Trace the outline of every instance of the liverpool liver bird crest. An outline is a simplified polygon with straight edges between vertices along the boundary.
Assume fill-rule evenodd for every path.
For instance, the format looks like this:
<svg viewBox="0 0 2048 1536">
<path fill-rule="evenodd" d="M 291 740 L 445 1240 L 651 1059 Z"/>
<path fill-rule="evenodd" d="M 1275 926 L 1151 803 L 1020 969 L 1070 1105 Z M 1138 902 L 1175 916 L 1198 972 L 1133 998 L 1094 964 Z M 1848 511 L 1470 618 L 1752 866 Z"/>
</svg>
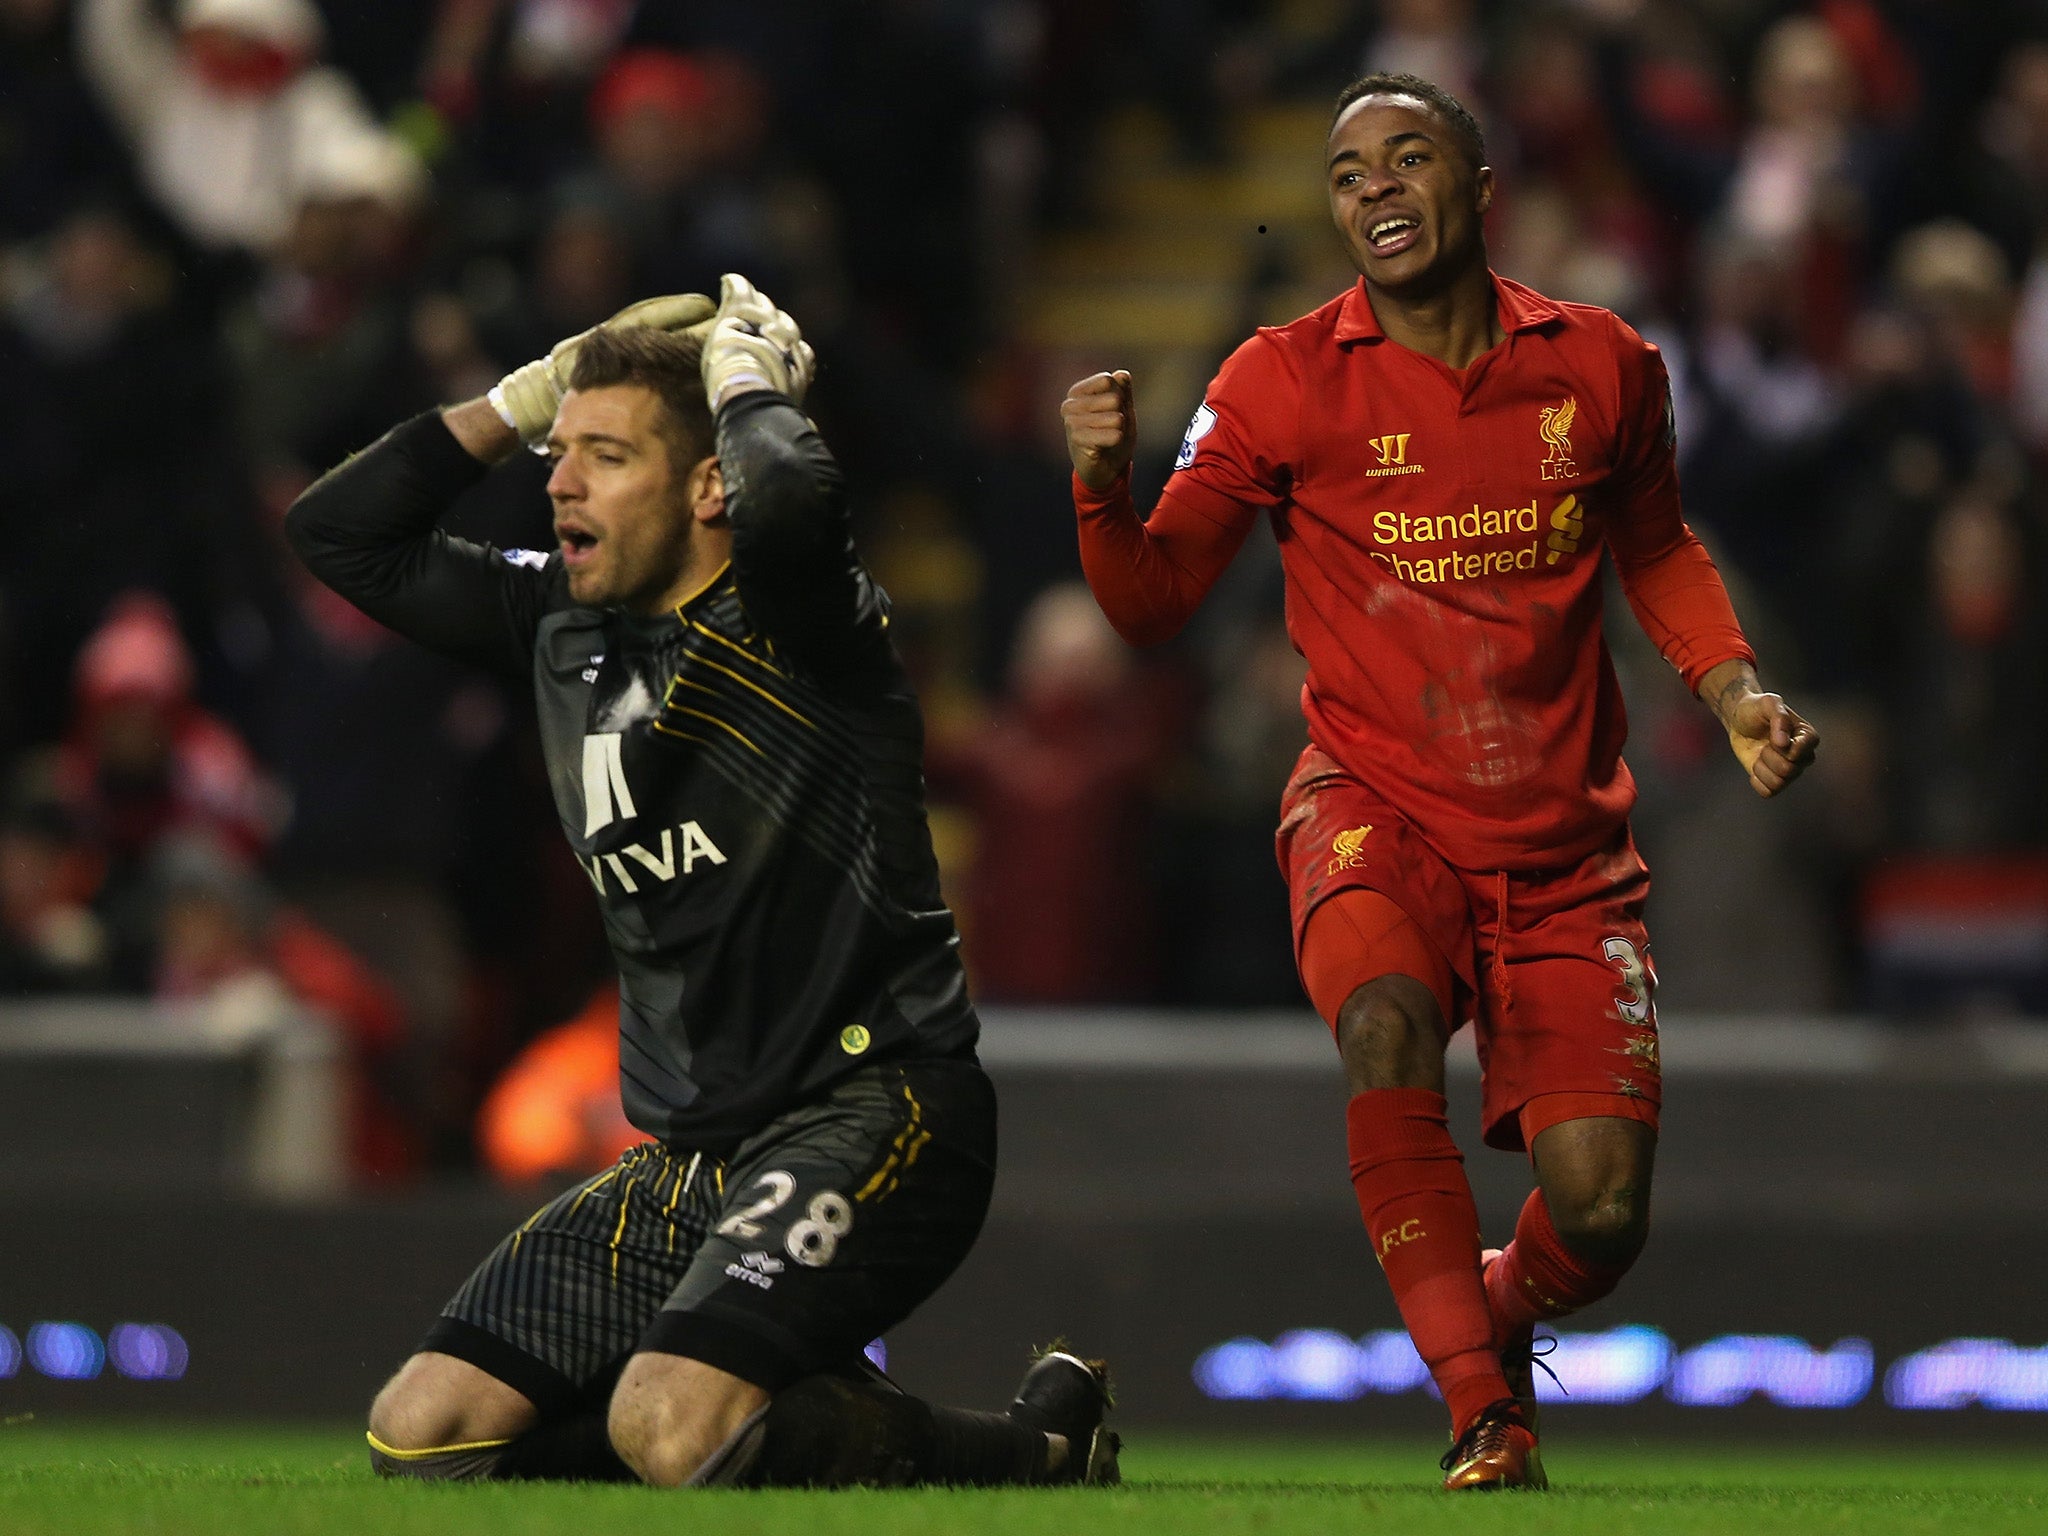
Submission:
<svg viewBox="0 0 2048 1536">
<path fill-rule="evenodd" d="M 1569 397 L 1558 405 L 1543 407 L 1540 412 L 1539 433 L 1550 450 L 1540 466 L 1544 480 L 1563 478 L 1575 473 L 1570 436 L 1576 414 L 1577 405 L 1575 397 Z"/>
</svg>

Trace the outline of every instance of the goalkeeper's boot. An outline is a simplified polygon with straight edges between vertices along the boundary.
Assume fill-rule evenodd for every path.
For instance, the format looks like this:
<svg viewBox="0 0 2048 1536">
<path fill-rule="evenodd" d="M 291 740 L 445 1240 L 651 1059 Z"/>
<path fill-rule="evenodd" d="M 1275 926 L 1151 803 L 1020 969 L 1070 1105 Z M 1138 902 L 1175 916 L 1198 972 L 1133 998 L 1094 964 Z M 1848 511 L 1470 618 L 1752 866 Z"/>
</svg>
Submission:
<svg viewBox="0 0 2048 1536">
<path fill-rule="evenodd" d="M 1050 1349 L 1038 1357 L 1028 1369 L 1006 1414 L 1011 1420 L 1043 1433 L 1061 1435 L 1067 1443 L 1067 1459 L 1048 1479 L 1052 1483 L 1119 1484 L 1120 1435 L 1106 1427 L 1104 1419 L 1114 1399 L 1108 1364 L 1101 1360 L 1087 1360 L 1061 1349 Z"/>
<path fill-rule="evenodd" d="M 1548 1488 L 1535 1435 L 1525 1422 L 1515 1399 L 1502 1399 L 1484 1409 L 1439 1462 L 1446 1474 L 1443 1485 L 1446 1491 L 1494 1491 L 1506 1489 L 1542 1490 Z"/>
</svg>

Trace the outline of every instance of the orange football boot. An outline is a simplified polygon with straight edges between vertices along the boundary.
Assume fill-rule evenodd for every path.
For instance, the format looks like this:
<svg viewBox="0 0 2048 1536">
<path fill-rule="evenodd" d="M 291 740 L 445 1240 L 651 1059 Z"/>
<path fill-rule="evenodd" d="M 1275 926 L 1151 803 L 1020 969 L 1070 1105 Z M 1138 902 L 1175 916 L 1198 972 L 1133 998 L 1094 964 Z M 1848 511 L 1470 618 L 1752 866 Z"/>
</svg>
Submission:
<svg viewBox="0 0 2048 1536">
<path fill-rule="evenodd" d="M 1446 1474 L 1443 1485 L 1446 1491 L 1519 1489 L 1542 1490 L 1548 1487 L 1535 1434 L 1526 1426 L 1515 1399 L 1503 1399 L 1486 1408 L 1439 1462 Z"/>
</svg>

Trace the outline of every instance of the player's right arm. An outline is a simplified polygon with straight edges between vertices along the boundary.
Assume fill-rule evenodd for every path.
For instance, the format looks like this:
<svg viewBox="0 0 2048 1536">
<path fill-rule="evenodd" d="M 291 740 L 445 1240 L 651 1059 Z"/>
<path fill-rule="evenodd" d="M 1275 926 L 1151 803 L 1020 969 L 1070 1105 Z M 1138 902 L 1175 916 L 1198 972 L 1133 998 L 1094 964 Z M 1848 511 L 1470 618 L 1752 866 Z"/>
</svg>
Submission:
<svg viewBox="0 0 2048 1536">
<path fill-rule="evenodd" d="M 530 669 L 532 637 L 560 575 L 551 562 L 544 566 L 516 563 L 498 551 L 448 535 L 436 525 L 455 499 L 519 446 L 520 438 L 483 398 L 407 421 L 324 476 L 298 498 L 284 521 L 287 539 L 315 576 L 378 622 L 429 647 L 494 669 L 517 674 Z"/>
<path fill-rule="evenodd" d="M 1094 374 L 1071 387 L 1062 405 L 1084 574 L 1103 612 L 1124 639 L 1135 646 L 1161 643 L 1179 632 L 1237 551 L 1261 508 L 1273 505 L 1285 494 L 1290 454 L 1282 443 L 1255 444 L 1247 401 L 1272 392 L 1279 369 L 1268 342 L 1255 336 L 1226 363 L 1190 427 L 1173 475 L 1148 519 L 1138 516 L 1128 482 L 1137 433 L 1132 378 L 1126 371 Z"/>
<path fill-rule="evenodd" d="M 522 445 L 534 449 L 545 441 L 568 385 L 585 331 L 560 342 L 546 355 L 508 373 L 488 395 L 407 421 L 321 478 L 294 503 L 284 523 L 288 541 L 316 576 L 378 622 L 433 649 L 515 675 L 528 671 L 535 632 L 547 609 L 567 597 L 559 559 L 521 550 L 511 555 L 446 534 L 436 525 L 457 497 Z M 680 331 L 708 320 L 715 307 L 704 295 L 684 294 L 645 299 L 612 316 L 604 325 Z"/>
</svg>

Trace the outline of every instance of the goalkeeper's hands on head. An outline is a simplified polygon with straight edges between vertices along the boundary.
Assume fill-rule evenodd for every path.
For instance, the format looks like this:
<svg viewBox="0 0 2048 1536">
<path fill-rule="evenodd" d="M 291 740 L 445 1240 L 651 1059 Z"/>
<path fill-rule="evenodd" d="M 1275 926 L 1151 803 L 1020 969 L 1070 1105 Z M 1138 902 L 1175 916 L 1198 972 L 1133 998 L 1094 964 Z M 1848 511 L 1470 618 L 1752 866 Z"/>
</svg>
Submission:
<svg viewBox="0 0 2048 1536">
<path fill-rule="evenodd" d="M 506 374 L 488 393 L 490 404 L 526 447 L 538 450 L 545 442 L 573 374 L 577 351 L 592 330 L 585 330 L 556 344 L 547 355 Z M 676 333 L 707 324 L 720 310 L 707 295 L 688 293 L 644 299 L 622 310 L 603 323 L 606 328 L 647 327 Z"/>
<path fill-rule="evenodd" d="M 737 395 L 761 389 L 781 393 L 800 405 L 815 371 L 815 354 L 789 315 L 778 309 L 743 276 L 729 273 L 722 278 L 720 301 L 703 348 L 703 376 L 708 400 L 713 410 Z"/>
</svg>

